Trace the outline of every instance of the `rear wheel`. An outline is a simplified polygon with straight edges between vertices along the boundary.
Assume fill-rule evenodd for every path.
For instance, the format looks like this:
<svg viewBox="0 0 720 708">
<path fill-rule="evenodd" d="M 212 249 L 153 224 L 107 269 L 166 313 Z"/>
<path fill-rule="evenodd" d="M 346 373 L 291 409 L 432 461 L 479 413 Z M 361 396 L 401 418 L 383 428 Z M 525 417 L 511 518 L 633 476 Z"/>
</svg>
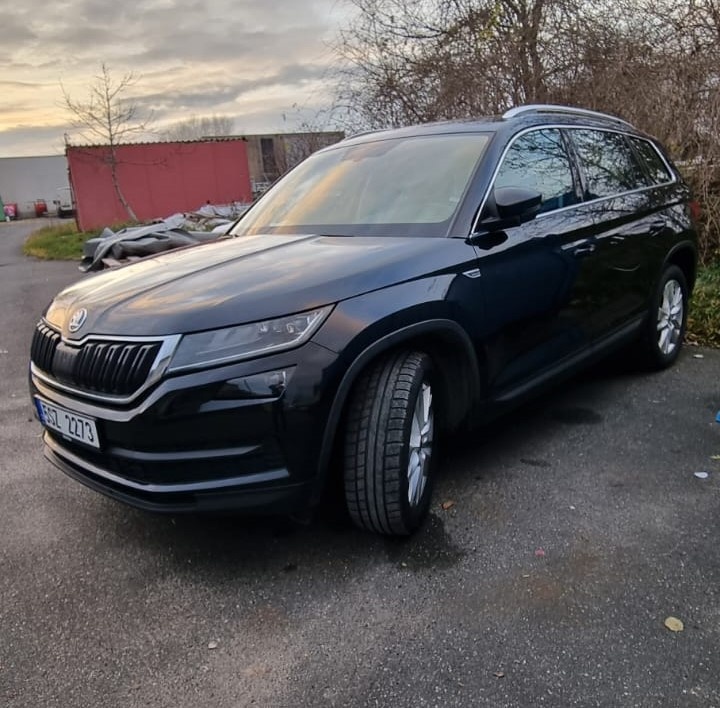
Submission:
<svg viewBox="0 0 720 708">
<path fill-rule="evenodd" d="M 350 515 L 355 524 L 367 530 L 387 535 L 408 535 L 417 529 L 427 514 L 431 497 L 434 465 L 433 454 L 436 420 L 436 411 L 433 397 L 432 364 L 429 356 L 421 352 L 405 351 L 385 357 L 369 368 L 359 379 L 350 400 L 344 443 L 344 485 L 346 501 Z"/>
<path fill-rule="evenodd" d="M 650 309 L 641 351 L 643 362 L 649 367 L 655 369 L 663 369 L 673 364 L 679 355 L 685 334 L 688 310 L 688 289 L 686 279 L 683 272 L 679 267 L 673 265 L 666 268 L 660 280 L 656 294 Z"/>
</svg>

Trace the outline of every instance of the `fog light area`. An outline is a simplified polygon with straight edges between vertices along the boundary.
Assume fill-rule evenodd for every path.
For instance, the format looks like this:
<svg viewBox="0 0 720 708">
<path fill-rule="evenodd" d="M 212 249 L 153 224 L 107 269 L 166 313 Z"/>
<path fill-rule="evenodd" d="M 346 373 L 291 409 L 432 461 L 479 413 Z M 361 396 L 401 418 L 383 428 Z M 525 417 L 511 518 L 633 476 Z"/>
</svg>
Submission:
<svg viewBox="0 0 720 708">
<path fill-rule="evenodd" d="M 262 398 L 278 398 L 285 392 L 294 372 L 294 366 L 286 369 L 265 372 L 253 375 L 229 380 L 225 382 L 216 395 L 216 399 L 223 400 L 236 400 Z"/>
</svg>

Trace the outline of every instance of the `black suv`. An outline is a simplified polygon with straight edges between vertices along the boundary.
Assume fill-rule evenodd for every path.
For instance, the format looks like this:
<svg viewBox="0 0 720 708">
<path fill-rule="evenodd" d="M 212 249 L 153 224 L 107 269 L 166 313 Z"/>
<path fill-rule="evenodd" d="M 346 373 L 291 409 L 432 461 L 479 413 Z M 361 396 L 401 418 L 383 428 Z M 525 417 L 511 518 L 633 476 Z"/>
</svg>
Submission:
<svg viewBox="0 0 720 708">
<path fill-rule="evenodd" d="M 496 118 L 419 126 L 359 135 L 316 153 L 277 183 L 232 227 L 227 239 L 162 255 L 83 280 L 58 294 L 38 323 L 32 344 L 31 393 L 43 425 L 46 457 L 70 476 L 113 498 L 150 511 L 233 510 L 298 514 L 317 504 L 332 475 L 341 475 L 349 514 L 360 527 L 388 535 L 412 533 L 428 510 L 435 467 L 434 442 L 438 432 L 495 416 L 542 386 L 625 344 L 655 369 L 673 364 L 681 347 L 696 268 L 695 202 L 658 142 L 619 119 L 590 111 L 554 106 L 523 106 Z"/>
</svg>

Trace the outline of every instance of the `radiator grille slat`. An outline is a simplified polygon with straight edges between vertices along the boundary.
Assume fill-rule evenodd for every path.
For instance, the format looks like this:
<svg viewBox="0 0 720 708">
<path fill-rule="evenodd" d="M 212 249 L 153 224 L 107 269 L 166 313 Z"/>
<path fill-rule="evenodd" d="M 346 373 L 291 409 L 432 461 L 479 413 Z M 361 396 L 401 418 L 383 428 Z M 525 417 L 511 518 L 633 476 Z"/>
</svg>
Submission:
<svg viewBox="0 0 720 708">
<path fill-rule="evenodd" d="M 60 334 L 41 322 L 36 327 L 31 347 L 31 358 L 36 367 L 60 382 L 82 391 L 123 396 L 132 395 L 145 384 L 163 342 L 87 341 L 79 347 L 72 346 L 61 341 Z"/>
<path fill-rule="evenodd" d="M 39 323 L 34 334 L 31 346 L 31 359 L 38 367 L 47 372 L 51 371 L 54 357 L 57 346 L 60 341 L 60 334 L 56 332 L 42 323 Z"/>
</svg>

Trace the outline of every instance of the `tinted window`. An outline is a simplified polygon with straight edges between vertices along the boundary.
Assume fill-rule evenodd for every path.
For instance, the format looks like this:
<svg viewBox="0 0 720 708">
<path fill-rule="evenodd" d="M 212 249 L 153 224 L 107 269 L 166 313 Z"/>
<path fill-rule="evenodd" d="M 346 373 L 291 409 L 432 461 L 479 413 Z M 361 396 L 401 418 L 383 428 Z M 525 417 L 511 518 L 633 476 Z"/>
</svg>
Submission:
<svg viewBox="0 0 720 708">
<path fill-rule="evenodd" d="M 672 180 L 672 176 L 667 167 L 655 148 L 649 141 L 637 138 L 631 138 L 632 143 L 636 149 L 650 176 L 653 184 L 661 184 Z"/>
<path fill-rule="evenodd" d="M 517 139 L 507 152 L 495 181 L 495 187 L 523 187 L 533 189 L 541 193 L 543 200 L 540 211 L 545 212 L 573 204 L 578 201 L 574 186 L 570 160 L 560 132 L 554 129 L 547 129 L 530 132 Z"/>
<path fill-rule="evenodd" d="M 572 130 L 570 133 L 574 142 L 587 179 L 586 199 L 591 199 L 609 196 L 648 186 L 649 181 L 637 160 L 630 146 L 622 134 L 612 132 L 589 130 Z"/>
</svg>

